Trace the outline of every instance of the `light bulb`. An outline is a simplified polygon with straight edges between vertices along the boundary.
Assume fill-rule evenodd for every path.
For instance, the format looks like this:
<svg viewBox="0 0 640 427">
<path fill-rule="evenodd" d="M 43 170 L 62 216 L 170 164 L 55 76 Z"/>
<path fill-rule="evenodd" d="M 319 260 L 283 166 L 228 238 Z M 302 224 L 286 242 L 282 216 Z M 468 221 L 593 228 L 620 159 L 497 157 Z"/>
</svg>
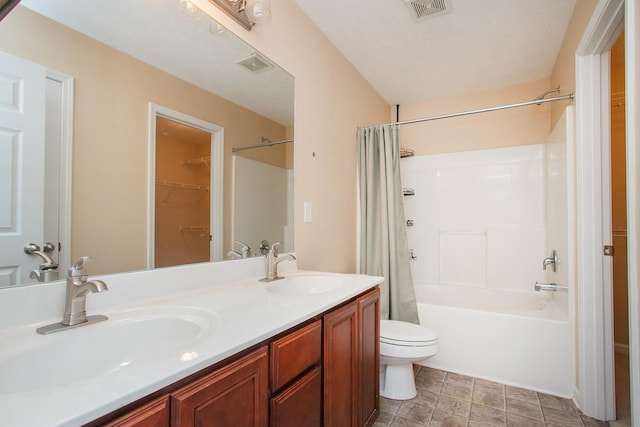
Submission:
<svg viewBox="0 0 640 427">
<path fill-rule="evenodd" d="M 217 35 L 220 36 L 225 34 L 226 32 L 226 28 L 220 24 L 216 22 L 215 22 L 209 25 L 209 33 L 213 35 Z"/>
<path fill-rule="evenodd" d="M 196 20 L 200 18 L 201 14 L 201 10 L 196 6 L 189 0 L 179 0 L 178 9 L 179 7 L 180 12 L 187 16 L 191 20 Z"/>
<path fill-rule="evenodd" d="M 246 10 L 247 14 L 251 20 L 256 21 L 266 18 L 270 15 L 270 9 L 269 0 L 248 0 L 247 3 L 247 8 Z"/>
</svg>

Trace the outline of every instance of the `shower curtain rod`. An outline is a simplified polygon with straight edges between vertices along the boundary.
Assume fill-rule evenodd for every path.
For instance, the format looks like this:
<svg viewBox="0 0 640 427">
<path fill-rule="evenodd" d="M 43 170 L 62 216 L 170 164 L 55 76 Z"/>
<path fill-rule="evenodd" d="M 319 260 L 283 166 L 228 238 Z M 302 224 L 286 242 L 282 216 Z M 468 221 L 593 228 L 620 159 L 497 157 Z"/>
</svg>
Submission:
<svg viewBox="0 0 640 427">
<path fill-rule="evenodd" d="M 569 93 L 571 94 L 545 99 L 540 99 L 512 104 L 486 108 L 466 111 L 422 118 L 403 121 L 399 121 L 394 123 L 390 123 L 390 125 L 401 125 L 417 123 L 442 119 L 457 117 L 474 114 L 495 111 L 519 107 L 531 105 L 535 104 L 538 105 L 551 102 L 563 100 L 574 100 L 574 93 Z"/>
<path fill-rule="evenodd" d="M 289 140 L 284 140 L 271 142 L 250 146 L 240 147 L 236 148 L 236 147 L 232 148 L 232 153 L 234 153 L 240 151 L 252 149 L 257 148 L 261 148 L 265 147 L 294 142 L 294 139 L 287 139 Z"/>
</svg>

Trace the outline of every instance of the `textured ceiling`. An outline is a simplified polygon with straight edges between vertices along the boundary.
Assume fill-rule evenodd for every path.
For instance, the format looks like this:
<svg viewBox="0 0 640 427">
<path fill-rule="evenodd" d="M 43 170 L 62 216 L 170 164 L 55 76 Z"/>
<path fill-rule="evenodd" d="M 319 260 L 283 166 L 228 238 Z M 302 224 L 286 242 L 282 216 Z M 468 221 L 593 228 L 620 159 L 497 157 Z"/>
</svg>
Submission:
<svg viewBox="0 0 640 427">
<path fill-rule="evenodd" d="M 550 76 L 575 4 L 575 0 L 450 0 L 451 10 L 447 13 L 418 21 L 411 14 L 404 0 L 294 0 L 300 7 L 343 54 L 390 104 L 401 104 L 440 98 L 547 78 Z"/>
<path fill-rule="evenodd" d="M 181 13 L 179 0 L 22 0 L 20 4 L 184 80 L 284 125 L 293 125 L 294 107 L 294 78 L 279 67 L 275 67 L 256 73 L 250 73 L 235 63 L 257 53 L 254 49 L 239 38 L 218 26 L 216 22 L 203 13 L 187 14 Z"/>
</svg>

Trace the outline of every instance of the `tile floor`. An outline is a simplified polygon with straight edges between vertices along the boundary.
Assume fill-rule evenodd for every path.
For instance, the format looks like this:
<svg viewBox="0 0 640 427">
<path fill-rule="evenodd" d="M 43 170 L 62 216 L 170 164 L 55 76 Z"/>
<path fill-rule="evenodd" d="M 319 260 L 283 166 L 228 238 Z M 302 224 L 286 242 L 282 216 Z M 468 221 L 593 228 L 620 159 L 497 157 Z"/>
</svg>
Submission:
<svg viewBox="0 0 640 427">
<path fill-rule="evenodd" d="M 476 427 L 573 427 L 609 426 L 606 422 L 598 421 L 581 414 L 570 400 L 516 387 L 508 386 L 471 377 L 414 365 L 418 395 L 413 400 L 401 401 L 381 398 L 381 412 L 374 427 L 415 427 L 419 426 Z"/>
</svg>

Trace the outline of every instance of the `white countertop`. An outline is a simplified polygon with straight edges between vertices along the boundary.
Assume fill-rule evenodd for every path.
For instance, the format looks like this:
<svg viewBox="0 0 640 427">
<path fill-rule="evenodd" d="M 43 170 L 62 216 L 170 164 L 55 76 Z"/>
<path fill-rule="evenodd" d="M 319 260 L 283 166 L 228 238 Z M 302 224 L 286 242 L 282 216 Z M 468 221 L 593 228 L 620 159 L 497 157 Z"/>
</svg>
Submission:
<svg viewBox="0 0 640 427">
<path fill-rule="evenodd" d="M 107 321 L 45 336 L 35 333 L 36 328 L 50 322 L 44 321 L 3 329 L 0 324 L 0 426 L 77 426 L 91 421 L 258 343 L 356 296 L 380 283 L 383 278 L 363 275 L 345 275 L 350 285 L 328 292 L 305 296 L 275 294 L 267 291 L 262 283 L 257 281 L 258 277 L 202 287 L 188 292 L 169 294 L 153 301 L 139 301 L 128 306 L 118 306 L 97 310 L 88 308 L 88 314 L 104 314 L 110 317 Z M 188 344 L 188 351 L 167 351 L 139 362 L 132 355 L 130 362 L 110 372 L 104 373 L 93 378 L 54 387 L 46 384 L 47 370 L 54 370 L 60 363 L 77 364 L 91 370 L 91 361 L 86 360 L 82 339 L 93 327 L 95 332 L 109 322 L 117 322 L 131 315 L 132 310 L 136 313 L 195 313 L 207 320 L 207 325 L 199 336 Z M 43 342 L 52 343 L 63 339 L 69 344 L 61 360 L 47 359 L 49 366 L 37 366 L 24 372 L 2 371 L 3 362 L 29 349 L 36 351 Z M 1 390 L 3 378 L 19 376 L 27 382 L 42 381 L 43 387 L 27 387 L 23 390 Z M 90 295 L 89 299 L 99 299 L 102 294 Z M 111 288 L 108 293 L 118 292 Z"/>
</svg>

